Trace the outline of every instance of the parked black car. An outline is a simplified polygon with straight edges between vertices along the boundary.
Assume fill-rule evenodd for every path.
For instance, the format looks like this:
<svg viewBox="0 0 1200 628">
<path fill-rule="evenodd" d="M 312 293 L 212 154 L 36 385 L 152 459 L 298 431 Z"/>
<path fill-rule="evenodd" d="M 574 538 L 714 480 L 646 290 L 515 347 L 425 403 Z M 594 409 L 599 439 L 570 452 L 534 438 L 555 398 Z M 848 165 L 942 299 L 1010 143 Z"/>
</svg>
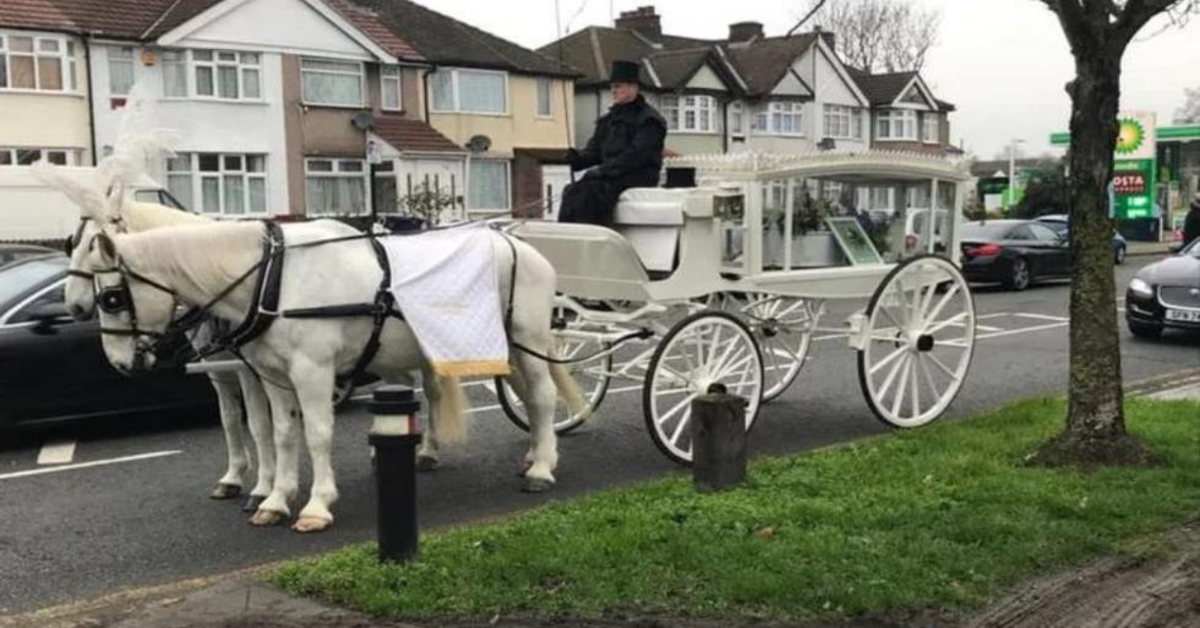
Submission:
<svg viewBox="0 0 1200 628">
<path fill-rule="evenodd" d="M 47 255 L 56 252 L 52 249 L 35 245 L 8 243 L 0 243 L 0 268 L 27 258 Z"/>
<path fill-rule="evenodd" d="M 1069 217 L 1064 214 L 1053 214 L 1051 215 L 1044 215 L 1037 218 L 1035 220 L 1046 225 L 1060 234 L 1064 239 L 1068 239 L 1069 229 Z M 1117 266 L 1123 264 L 1127 256 L 1127 243 L 1124 237 L 1118 232 L 1114 230 L 1112 242 L 1112 246 L 1114 254 L 1114 261 Z"/>
<path fill-rule="evenodd" d="M 159 357 L 164 369 L 144 376 L 129 378 L 120 375 L 108 362 L 102 348 L 98 321 L 75 322 L 66 312 L 63 292 L 68 261 L 64 253 L 52 253 L 12 263 L 0 270 L 0 428 L 54 421 L 154 411 L 216 411 L 215 393 L 206 377 L 188 376 L 170 364 L 174 357 L 187 355 L 177 347 L 165 347 Z"/>
<path fill-rule="evenodd" d="M 982 222 L 971 222 L 963 225 L 961 241 L 963 270 L 968 281 L 1000 283 L 1013 290 L 1023 290 L 1037 280 L 1070 277 L 1070 253 L 1067 241 L 1052 229 L 1036 221 L 1022 220 L 994 220 Z"/>
<path fill-rule="evenodd" d="M 1131 281 L 1126 294 L 1126 321 L 1131 332 L 1138 337 L 1153 338 L 1160 336 L 1165 328 L 1175 328 L 1196 331 L 1200 331 L 1200 240 L 1198 240 L 1176 255 L 1142 268 Z"/>
</svg>

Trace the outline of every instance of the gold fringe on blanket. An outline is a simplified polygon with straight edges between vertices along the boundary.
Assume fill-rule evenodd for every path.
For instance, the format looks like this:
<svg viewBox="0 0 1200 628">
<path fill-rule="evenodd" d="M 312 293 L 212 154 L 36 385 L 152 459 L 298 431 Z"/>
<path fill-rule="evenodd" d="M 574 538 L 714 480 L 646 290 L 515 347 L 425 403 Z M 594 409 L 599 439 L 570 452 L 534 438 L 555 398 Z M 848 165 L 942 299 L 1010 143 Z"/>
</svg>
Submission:
<svg viewBox="0 0 1200 628">
<path fill-rule="evenodd" d="M 506 376 L 510 374 L 510 365 L 508 361 L 502 360 L 484 361 L 442 362 L 432 362 L 431 367 L 434 373 L 440 376 L 462 378 L 484 376 Z"/>
</svg>

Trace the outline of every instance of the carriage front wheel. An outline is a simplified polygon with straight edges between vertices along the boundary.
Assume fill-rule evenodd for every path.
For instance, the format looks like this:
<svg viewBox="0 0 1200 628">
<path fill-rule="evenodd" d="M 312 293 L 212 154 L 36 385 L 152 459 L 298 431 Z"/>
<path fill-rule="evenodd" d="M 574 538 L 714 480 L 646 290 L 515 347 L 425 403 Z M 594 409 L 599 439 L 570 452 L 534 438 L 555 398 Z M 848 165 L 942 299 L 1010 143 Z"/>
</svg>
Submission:
<svg viewBox="0 0 1200 628">
<path fill-rule="evenodd" d="M 943 257 L 928 255 L 913 258 L 897 266 L 885 278 L 869 302 L 859 343 L 858 372 L 864 395 L 875 416 L 888 425 L 905 428 L 922 426 L 938 418 L 947 408 L 961 389 L 971 362 L 976 334 L 976 315 L 969 287 L 958 268 Z"/>
<path fill-rule="evenodd" d="M 690 464 L 692 460 L 691 405 L 696 398 L 707 393 L 713 384 L 722 384 L 728 393 L 746 399 L 745 421 L 747 432 L 751 429 L 757 417 L 763 394 L 763 361 L 759 347 L 752 332 L 735 316 L 725 312 L 705 311 L 686 317 L 671 328 L 656 349 L 650 362 L 643 391 L 643 408 L 646 425 L 654 443 L 667 457 L 682 464 Z"/>
</svg>

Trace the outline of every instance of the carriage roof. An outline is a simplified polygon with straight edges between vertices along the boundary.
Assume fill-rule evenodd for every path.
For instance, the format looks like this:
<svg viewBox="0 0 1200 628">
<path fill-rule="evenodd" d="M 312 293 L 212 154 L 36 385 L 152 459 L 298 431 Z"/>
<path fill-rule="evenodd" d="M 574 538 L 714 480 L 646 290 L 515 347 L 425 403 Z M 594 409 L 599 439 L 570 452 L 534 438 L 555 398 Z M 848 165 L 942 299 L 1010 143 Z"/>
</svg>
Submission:
<svg viewBox="0 0 1200 628">
<path fill-rule="evenodd" d="M 698 180 L 774 180 L 790 178 L 824 178 L 845 183 L 873 183 L 891 181 L 914 181 L 936 179 L 949 182 L 967 182 L 971 177 L 967 161 L 914 152 L 871 150 L 858 152 L 838 151 L 817 151 L 795 154 L 779 154 L 756 152 L 748 152 L 718 155 L 698 155 L 669 158 L 666 162 L 667 167 L 692 167 L 696 169 Z"/>
</svg>

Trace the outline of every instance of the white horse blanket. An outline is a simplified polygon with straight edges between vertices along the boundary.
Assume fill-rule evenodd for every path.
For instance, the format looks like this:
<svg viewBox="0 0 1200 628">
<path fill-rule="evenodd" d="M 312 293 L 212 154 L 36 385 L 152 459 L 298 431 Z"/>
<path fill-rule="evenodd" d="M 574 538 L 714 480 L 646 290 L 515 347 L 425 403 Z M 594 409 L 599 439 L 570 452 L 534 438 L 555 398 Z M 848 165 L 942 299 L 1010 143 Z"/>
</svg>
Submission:
<svg viewBox="0 0 1200 628">
<path fill-rule="evenodd" d="M 478 224 L 409 236 L 386 237 L 379 239 L 386 251 L 391 271 L 391 289 L 399 309 L 412 330 L 435 374 L 456 377 L 503 375 L 509 374 L 508 342 L 504 325 L 499 287 L 495 249 L 501 236 L 485 225 Z"/>
</svg>

